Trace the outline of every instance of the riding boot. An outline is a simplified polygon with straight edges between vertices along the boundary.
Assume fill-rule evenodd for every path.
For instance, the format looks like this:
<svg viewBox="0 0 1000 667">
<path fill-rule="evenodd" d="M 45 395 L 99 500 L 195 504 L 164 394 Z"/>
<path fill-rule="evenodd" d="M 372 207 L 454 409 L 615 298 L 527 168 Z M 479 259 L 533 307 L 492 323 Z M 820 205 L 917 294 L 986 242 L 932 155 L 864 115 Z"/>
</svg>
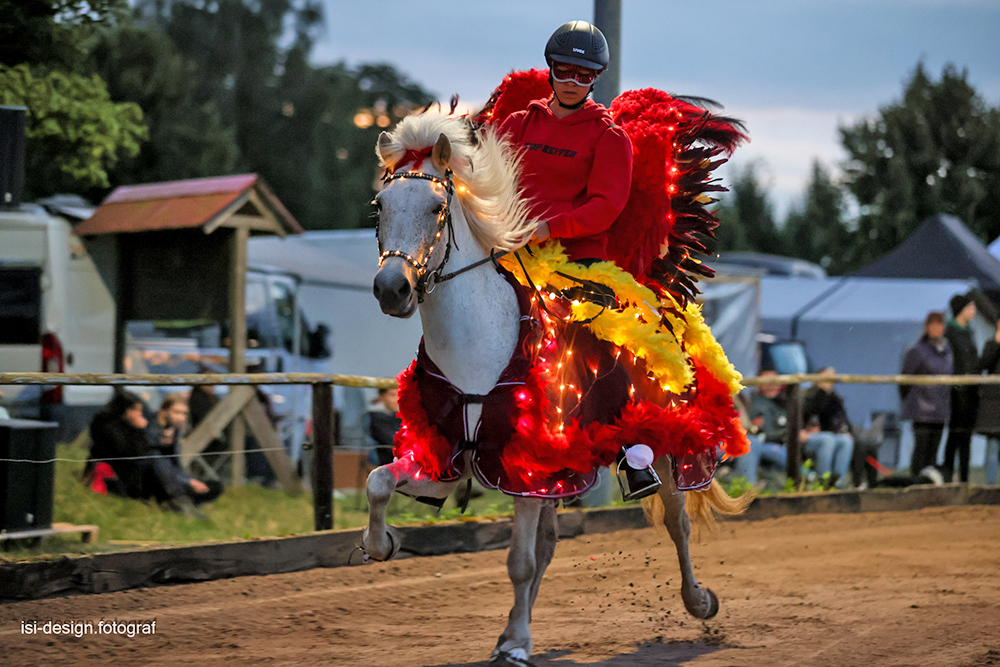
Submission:
<svg viewBox="0 0 1000 667">
<path fill-rule="evenodd" d="M 646 445 L 638 444 L 622 448 L 617 460 L 619 472 L 624 468 L 628 491 L 623 485 L 621 489 L 624 501 L 637 500 L 656 493 L 661 485 L 661 481 L 652 467 L 653 455 L 652 450 Z"/>
</svg>

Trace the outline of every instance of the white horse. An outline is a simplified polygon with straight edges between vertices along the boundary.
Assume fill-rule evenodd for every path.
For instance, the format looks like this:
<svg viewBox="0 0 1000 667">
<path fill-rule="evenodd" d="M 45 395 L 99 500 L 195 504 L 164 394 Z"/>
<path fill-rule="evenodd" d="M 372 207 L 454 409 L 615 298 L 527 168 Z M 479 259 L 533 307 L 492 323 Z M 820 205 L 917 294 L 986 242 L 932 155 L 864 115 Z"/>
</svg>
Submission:
<svg viewBox="0 0 1000 667">
<path fill-rule="evenodd" d="M 405 119 L 392 134 L 381 133 L 377 152 L 390 172 L 399 168 L 376 198 L 381 265 L 374 282 L 374 293 L 385 314 L 407 318 L 419 309 L 426 353 L 455 387 L 468 394 L 486 395 L 495 386 L 516 347 L 520 314 L 514 289 L 489 263 L 491 248 L 514 249 L 529 238 L 534 227 L 517 187 L 517 153 L 489 130 L 472 132 L 464 120 L 439 114 L 427 113 Z M 556 500 L 515 496 L 512 540 L 507 563 L 516 598 L 508 622 L 493 651 L 491 664 L 527 665 L 532 650 L 531 613 L 543 575 L 554 554 L 557 539 Z M 676 547 L 682 576 L 682 599 L 694 618 L 711 619 L 720 608 L 714 592 L 701 586 L 693 572 L 688 549 L 689 515 L 711 519 L 713 510 L 730 514 L 741 512 L 750 499 L 730 499 L 715 481 L 707 491 L 695 493 L 685 513 L 685 494 L 674 485 L 670 457 L 663 457 L 654 464 L 663 483 L 658 495 L 646 500 L 647 516 L 666 527 Z M 435 483 L 425 474 L 414 474 L 411 461 L 399 460 L 374 470 L 368 477 L 369 522 L 361 543 L 368 558 L 379 561 L 391 558 L 401 546 L 398 532 L 386 524 L 386 505 L 395 490 L 416 497 L 446 499 L 464 479 Z M 482 404 L 467 405 L 466 438 L 474 441 Z"/>
</svg>

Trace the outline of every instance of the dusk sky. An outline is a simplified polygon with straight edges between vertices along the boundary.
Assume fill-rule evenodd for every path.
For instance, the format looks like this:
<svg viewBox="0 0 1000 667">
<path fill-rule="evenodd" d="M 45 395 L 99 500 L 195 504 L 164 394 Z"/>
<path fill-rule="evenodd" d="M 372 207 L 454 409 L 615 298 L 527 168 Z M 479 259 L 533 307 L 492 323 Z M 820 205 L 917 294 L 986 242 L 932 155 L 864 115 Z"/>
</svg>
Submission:
<svg viewBox="0 0 1000 667">
<path fill-rule="evenodd" d="M 622 89 L 653 87 L 680 94 L 709 97 L 723 103 L 727 113 L 746 120 L 753 142 L 738 151 L 732 164 L 739 166 L 755 159 L 780 216 L 802 196 L 814 158 L 835 170 L 845 155 L 839 144 L 838 124 L 848 124 L 900 98 L 903 84 L 921 59 L 935 81 L 947 61 L 968 72 L 968 79 L 991 106 L 1000 106 L 1000 0 L 781 0 L 690 2 L 663 0 L 622 0 Z M 471 107 L 481 104 L 509 70 L 545 66 L 542 52 L 547 38 L 558 25 L 573 19 L 593 20 L 593 0 L 503 0 L 490 2 L 385 0 L 359 11 L 360 4 L 344 0 L 326 0 L 326 34 L 313 53 L 315 63 L 387 62 L 445 101 L 455 92 Z"/>
</svg>

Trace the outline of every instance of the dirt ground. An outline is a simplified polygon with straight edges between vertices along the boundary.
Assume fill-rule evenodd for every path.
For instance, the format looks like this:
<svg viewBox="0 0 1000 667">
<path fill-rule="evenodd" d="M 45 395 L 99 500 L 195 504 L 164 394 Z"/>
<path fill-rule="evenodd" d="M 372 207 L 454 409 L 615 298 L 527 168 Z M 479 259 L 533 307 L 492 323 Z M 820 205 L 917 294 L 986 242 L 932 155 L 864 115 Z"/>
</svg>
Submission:
<svg viewBox="0 0 1000 667">
<path fill-rule="evenodd" d="M 705 623 L 687 616 L 679 597 L 677 561 L 668 537 L 649 528 L 562 541 L 543 584 L 534 615 L 535 662 L 539 667 L 585 665 L 613 667 L 686 665 L 699 667 L 903 665 L 970 667 L 1000 664 L 1000 507 L 973 506 L 928 509 L 914 512 L 800 516 L 756 522 L 730 522 L 692 547 L 698 577 L 719 595 L 722 611 Z M 512 598 L 504 564 L 506 552 L 487 552 L 148 589 L 0 605 L 0 665 L 337 665 L 370 667 L 471 666 L 487 657 L 503 627 Z M 100 620 L 156 621 L 155 635 L 42 635 L 45 621 L 91 621 L 95 627 Z M 35 620 L 39 633 L 21 634 Z"/>
</svg>

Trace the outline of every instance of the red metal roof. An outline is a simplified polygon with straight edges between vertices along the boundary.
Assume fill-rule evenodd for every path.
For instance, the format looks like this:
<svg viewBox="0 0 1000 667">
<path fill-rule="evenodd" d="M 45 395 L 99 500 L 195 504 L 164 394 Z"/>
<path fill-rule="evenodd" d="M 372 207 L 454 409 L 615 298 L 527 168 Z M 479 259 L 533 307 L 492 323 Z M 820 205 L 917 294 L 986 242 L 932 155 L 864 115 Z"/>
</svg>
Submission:
<svg viewBox="0 0 1000 667">
<path fill-rule="evenodd" d="M 302 228 L 257 174 L 241 175 L 187 180 L 119 187 L 115 189 L 95 211 L 91 217 L 77 225 L 74 231 L 81 236 L 115 233 L 126 233 L 191 228 L 204 226 L 222 214 L 235 212 L 229 207 L 236 207 L 253 190 L 268 207 L 288 233 L 302 233 Z"/>
</svg>

